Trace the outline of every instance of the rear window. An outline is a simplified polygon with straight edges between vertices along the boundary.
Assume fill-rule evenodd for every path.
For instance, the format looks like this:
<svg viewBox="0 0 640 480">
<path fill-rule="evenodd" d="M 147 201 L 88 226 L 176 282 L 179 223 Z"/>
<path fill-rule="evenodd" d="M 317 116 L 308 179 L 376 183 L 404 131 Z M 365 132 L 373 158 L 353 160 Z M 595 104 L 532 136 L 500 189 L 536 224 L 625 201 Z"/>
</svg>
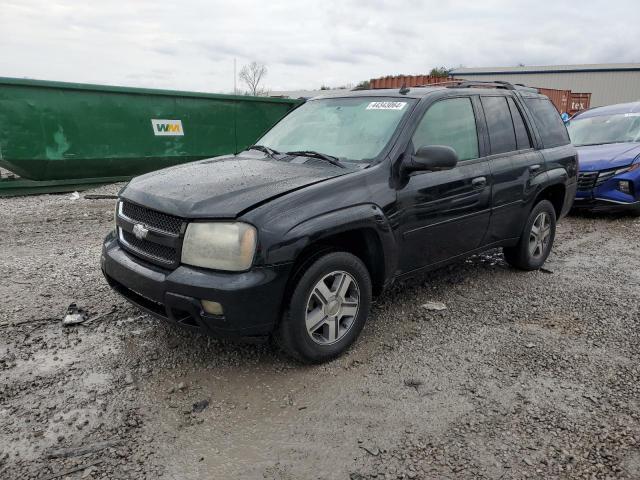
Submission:
<svg viewBox="0 0 640 480">
<path fill-rule="evenodd" d="M 510 152 L 516 150 L 516 138 L 511 114 L 505 97 L 482 97 L 481 100 L 483 106 L 488 129 L 490 144 L 491 154 L 496 154 Z"/>
<path fill-rule="evenodd" d="M 539 133 L 541 137 L 544 148 L 552 148 L 570 143 L 569 137 L 565 126 L 558 112 L 548 99 L 542 98 L 525 98 L 524 100 L 533 117 Z"/>
<path fill-rule="evenodd" d="M 507 100 L 510 108 L 516 135 L 517 146 L 518 150 L 526 149 L 531 148 L 531 144 L 529 136 L 523 119 L 521 113 L 515 104 L 513 98 L 508 98 Z"/>
</svg>

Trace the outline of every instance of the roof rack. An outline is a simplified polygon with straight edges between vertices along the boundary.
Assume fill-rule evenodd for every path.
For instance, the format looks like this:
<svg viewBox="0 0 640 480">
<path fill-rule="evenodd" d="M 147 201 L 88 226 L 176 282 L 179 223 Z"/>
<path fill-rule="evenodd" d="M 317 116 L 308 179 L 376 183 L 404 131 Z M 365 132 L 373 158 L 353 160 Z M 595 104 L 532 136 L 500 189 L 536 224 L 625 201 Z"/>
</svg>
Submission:
<svg viewBox="0 0 640 480">
<path fill-rule="evenodd" d="M 456 85 L 460 83 L 460 80 L 447 80 L 441 82 L 424 84 L 415 86 L 414 88 L 418 88 L 437 87 L 442 87 L 446 86 L 447 87 L 450 85 Z"/>
<path fill-rule="evenodd" d="M 521 84 L 513 84 L 509 82 L 503 81 L 486 81 L 468 80 L 464 80 L 455 85 L 448 86 L 447 88 L 492 88 L 510 90 L 517 90 L 528 91 L 538 93 L 538 89 L 533 87 L 529 87 Z"/>
<path fill-rule="evenodd" d="M 447 88 L 471 88 L 475 87 L 480 88 L 496 88 L 510 90 L 515 90 L 515 87 L 511 83 L 504 81 L 483 81 L 469 80 L 465 80 L 455 85 L 453 85 Z"/>
<path fill-rule="evenodd" d="M 540 93 L 539 89 L 537 87 L 533 87 L 529 86 L 519 83 L 515 84 L 514 85 L 514 86 L 517 90 L 533 92 L 534 93 Z"/>
</svg>

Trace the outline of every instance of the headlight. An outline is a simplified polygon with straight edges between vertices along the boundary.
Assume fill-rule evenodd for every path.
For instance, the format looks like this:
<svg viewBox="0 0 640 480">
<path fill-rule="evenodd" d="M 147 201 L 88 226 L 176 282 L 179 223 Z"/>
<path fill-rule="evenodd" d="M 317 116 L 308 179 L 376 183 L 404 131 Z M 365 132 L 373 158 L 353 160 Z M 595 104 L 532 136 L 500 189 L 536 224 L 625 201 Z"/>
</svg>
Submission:
<svg viewBox="0 0 640 480">
<path fill-rule="evenodd" d="M 631 165 L 623 168 L 621 168 L 615 171 L 615 175 L 617 175 L 639 169 L 640 167 L 640 163 L 635 163 Z"/>
<path fill-rule="evenodd" d="M 247 270 L 252 264 L 257 242 L 257 232 L 253 226 L 239 222 L 214 222 L 210 223 L 191 223 L 187 226 L 182 249 L 182 263 L 194 266 L 220 270 L 235 271 Z"/>
</svg>

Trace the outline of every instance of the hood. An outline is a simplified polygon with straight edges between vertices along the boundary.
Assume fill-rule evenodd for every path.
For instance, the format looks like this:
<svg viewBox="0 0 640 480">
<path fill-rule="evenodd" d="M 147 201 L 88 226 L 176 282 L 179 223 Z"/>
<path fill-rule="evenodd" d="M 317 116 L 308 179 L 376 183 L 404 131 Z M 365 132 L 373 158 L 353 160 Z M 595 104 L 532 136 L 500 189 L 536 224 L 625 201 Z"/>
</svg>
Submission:
<svg viewBox="0 0 640 480">
<path fill-rule="evenodd" d="M 134 178 L 121 193 L 121 197 L 162 212 L 186 218 L 234 218 L 250 208 L 291 191 L 344 174 L 351 171 L 328 164 L 318 164 L 292 163 L 285 160 L 274 160 L 267 157 L 257 157 L 249 153 L 244 155 L 219 157 L 190 163 L 164 169 Z"/>
<path fill-rule="evenodd" d="M 592 145 L 576 147 L 578 152 L 579 166 L 580 171 L 594 171 L 622 167 L 631 164 L 640 153 L 640 143 L 614 143 L 612 144 Z"/>
</svg>

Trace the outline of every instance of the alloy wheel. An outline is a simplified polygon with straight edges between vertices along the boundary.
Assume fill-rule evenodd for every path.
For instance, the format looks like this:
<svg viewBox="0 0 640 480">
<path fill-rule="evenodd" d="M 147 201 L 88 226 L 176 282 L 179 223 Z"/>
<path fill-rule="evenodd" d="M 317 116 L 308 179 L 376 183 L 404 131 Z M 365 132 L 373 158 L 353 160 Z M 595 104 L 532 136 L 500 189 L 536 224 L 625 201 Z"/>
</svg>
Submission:
<svg viewBox="0 0 640 480">
<path fill-rule="evenodd" d="M 546 251 L 549 244 L 551 233 L 551 220 L 549 214 L 546 212 L 540 212 L 535 219 L 531 228 L 529 243 L 529 253 L 533 258 L 538 259 L 542 257 Z"/>
<path fill-rule="evenodd" d="M 324 276 L 313 288 L 308 298 L 305 318 L 307 331 L 311 339 L 316 343 L 326 345 L 335 343 L 345 336 L 353 325 L 359 309 L 360 299 L 360 293 L 358 285 L 354 278 L 349 273 L 342 271 L 334 271 Z"/>
</svg>

